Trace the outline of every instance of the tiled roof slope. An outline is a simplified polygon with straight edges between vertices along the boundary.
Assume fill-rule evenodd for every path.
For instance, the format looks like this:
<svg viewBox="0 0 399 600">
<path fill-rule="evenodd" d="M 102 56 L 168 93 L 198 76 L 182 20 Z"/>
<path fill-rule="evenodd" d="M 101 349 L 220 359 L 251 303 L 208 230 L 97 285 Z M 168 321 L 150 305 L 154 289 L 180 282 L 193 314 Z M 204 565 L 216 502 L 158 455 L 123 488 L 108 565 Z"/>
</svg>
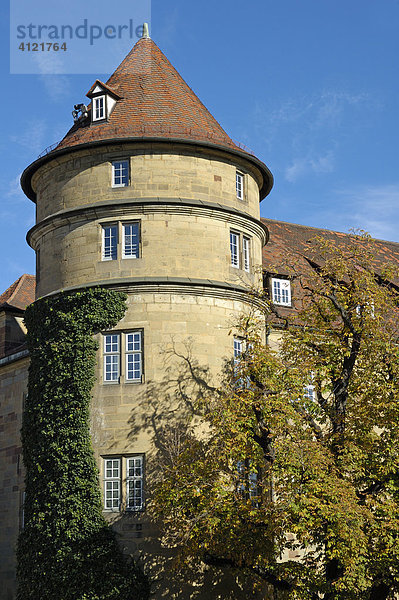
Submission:
<svg viewBox="0 0 399 600">
<path fill-rule="evenodd" d="M 32 275 L 24 274 L 18 279 L 4 292 L 0 296 L 0 309 L 13 308 L 23 310 L 35 300 L 35 277 Z"/>
<path fill-rule="evenodd" d="M 236 150 L 240 150 L 206 108 L 153 41 L 149 38 L 141 38 L 107 81 L 106 85 L 122 98 L 117 102 L 107 122 L 91 123 L 89 107 L 89 118 L 84 122 L 75 124 L 56 148 L 58 150 L 89 142 L 126 138 L 171 138 L 212 143 Z"/>
<path fill-rule="evenodd" d="M 283 266 L 289 262 L 290 256 L 296 257 L 300 264 L 304 257 L 310 256 L 310 246 L 309 241 L 317 236 L 323 237 L 343 245 L 348 241 L 348 234 L 329 230 L 274 220 L 261 218 L 262 222 L 268 227 L 270 234 L 270 238 L 268 243 L 263 250 L 263 265 L 265 270 L 270 270 L 274 267 L 276 273 L 283 275 L 288 274 Z M 399 264 L 399 243 L 387 241 L 378 239 L 373 242 L 375 242 L 374 253 L 377 271 L 378 265 L 387 264 Z M 399 280 L 392 282 L 399 286 Z M 311 258 L 315 260 L 314 253 Z"/>
</svg>

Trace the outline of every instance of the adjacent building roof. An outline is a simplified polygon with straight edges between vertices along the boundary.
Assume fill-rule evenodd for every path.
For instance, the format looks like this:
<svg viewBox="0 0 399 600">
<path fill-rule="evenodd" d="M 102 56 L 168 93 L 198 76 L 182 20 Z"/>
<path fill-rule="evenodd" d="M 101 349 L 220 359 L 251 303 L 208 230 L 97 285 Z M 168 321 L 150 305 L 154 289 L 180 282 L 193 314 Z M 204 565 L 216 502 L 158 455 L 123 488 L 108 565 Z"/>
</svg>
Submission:
<svg viewBox="0 0 399 600">
<path fill-rule="evenodd" d="M 315 260 L 315 255 L 310 253 L 310 241 L 319 236 L 339 244 L 346 244 L 349 239 L 348 233 L 339 232 L 264 218 L 260 220 L 269 228 L 270 238 L 268 243 L 263 250 L 263 265 L 265 270 L 283 275 L 287 275 L 287 265 L 292 257 L 301 264 L 301 260 L 305 260 L 305 256 Z M 375 258 L 376 266 L 384 264 L 399 264 L 399 243 L 382 240 L 374 239 L 373 253 Z M 399 286 L 399 280 L 392 282 Z"/>
<path fill-rule="evenodd" d="M 0 296 L 0 310 L 7 309 L 14 309 L 25 310 L 25 308 L 35 300 L 35 276 L 27 274 L 24 274 L 18 279 L 4 292 Z"/>
</svg>

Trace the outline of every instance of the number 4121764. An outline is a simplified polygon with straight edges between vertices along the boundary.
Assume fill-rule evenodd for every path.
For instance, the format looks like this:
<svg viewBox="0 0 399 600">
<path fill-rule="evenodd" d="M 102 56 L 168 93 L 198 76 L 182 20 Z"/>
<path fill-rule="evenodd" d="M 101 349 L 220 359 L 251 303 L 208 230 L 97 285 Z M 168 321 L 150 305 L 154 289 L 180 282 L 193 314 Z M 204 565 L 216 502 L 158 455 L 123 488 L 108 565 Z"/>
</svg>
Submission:
<svg viewBox="0 0 399 600">
<path fill-rule="evenodd" d="M 61 51 L 59 50 L 65 51 L 67 50 L 67 46 L 65 42 L 60 45 L 59 43 L 41 42 L 42 43 L 34 42 L 33 43 L 27 42 L 28 43 L 22 42 L 19 46 L 19 50 L 24 51 Z"/>
</svg>

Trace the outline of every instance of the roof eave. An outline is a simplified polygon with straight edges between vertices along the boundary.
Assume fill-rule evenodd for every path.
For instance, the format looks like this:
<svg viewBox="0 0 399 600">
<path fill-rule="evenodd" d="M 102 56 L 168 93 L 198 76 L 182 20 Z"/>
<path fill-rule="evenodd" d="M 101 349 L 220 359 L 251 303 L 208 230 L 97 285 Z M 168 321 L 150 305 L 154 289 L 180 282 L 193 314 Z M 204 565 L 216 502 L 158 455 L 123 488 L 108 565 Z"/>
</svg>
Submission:
<svg viewBox="0 0 399 600">
<path fill-rule="evenodd" d="M 111 138 L 104 140 L 91 141 L 73 146 L 53 150 L 44 156 L 37 159 L 27 167 L 23 172 L 20 180 L 22 189 L 27 197 L 36 203 L 36 195 L 31 185 L 31 180 L 36 171 L 45 164 L 50 161 L 71 152 L 76 152 L 83 149 L 111 144 L 115 143 L 119 144 L 136 142 L 141 143 L 156 142 L 160 143 L 165 142 L 197 146 L 216 149 L 232 155 L 238 156 L 246 160 L 256 166 L 262 175 L 263 183 L 260 193 L 260 200 L 263 200 L 270 192 L 273 186 L 273 176 L 271 172 L 265 164 L 253 155 L 239 149 L 230 148 L 223 145 L 204 141 L 180 138 L 154 137 L 130 137 L 126 138 Z"/>
<path fill-rule="evenodd" d="M 9 302 L 4 302 L 4 303 L 0 305 L 0 311 L 8 311 L 15 312 L 19 314 L 23 314 L 25 311 L 26 310 L 21 308 L 8 303 Z"/>
</svg>

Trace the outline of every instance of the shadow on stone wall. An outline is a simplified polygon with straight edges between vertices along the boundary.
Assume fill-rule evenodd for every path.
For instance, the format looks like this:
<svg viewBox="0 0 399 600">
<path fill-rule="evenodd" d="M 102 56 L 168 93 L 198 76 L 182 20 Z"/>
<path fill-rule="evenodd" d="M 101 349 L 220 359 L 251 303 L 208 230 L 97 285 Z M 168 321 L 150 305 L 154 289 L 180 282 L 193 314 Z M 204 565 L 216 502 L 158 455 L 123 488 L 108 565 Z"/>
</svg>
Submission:
<svg viewBox="0 0 399 600">
<path fill-rule="evenodd" d="M 174 343 L 163 354 L 165 375 L 160 382 L 149 381 L 142 393 L 137 398 L 129 420 L 130 431 L 128 435 L 132 448 L 143 431 L 152 439 L 153 450 L 146 454 L 146 496 L 147 506 L 151 507 L 151 492 L 160 480 L 163 466 L 171 463 L 178 454 L 182 445 L 188 436 L 201 429 L 201 418 L 195 408 L 200 400 L 219 393 L 210 381 L 214 379 L 208 367 L 199 364 L 193 355 L 192 342 L 188 341 L 184 344 L 179 344 L 179 350 Z M 275 600 L 272 593 L 265 588 L 256 592 L 252 591 L 250 584 L 227 568 L 218 568 L 205 565 L 194 572 L 180 572 L 174 565 L 177 549 L 166 548 L 162 543 L 161 526 L 151 520 L 148 509 L 145 513 L 121 513 L 113 521 L 113 526 L 119 535 L 124 551 L 137 557 L 150 577 L 154 600 L 164 599 L 227 600 Z M 221 383 L 231 374 L 232 362 L 225 360 Z"/>
</svg>

